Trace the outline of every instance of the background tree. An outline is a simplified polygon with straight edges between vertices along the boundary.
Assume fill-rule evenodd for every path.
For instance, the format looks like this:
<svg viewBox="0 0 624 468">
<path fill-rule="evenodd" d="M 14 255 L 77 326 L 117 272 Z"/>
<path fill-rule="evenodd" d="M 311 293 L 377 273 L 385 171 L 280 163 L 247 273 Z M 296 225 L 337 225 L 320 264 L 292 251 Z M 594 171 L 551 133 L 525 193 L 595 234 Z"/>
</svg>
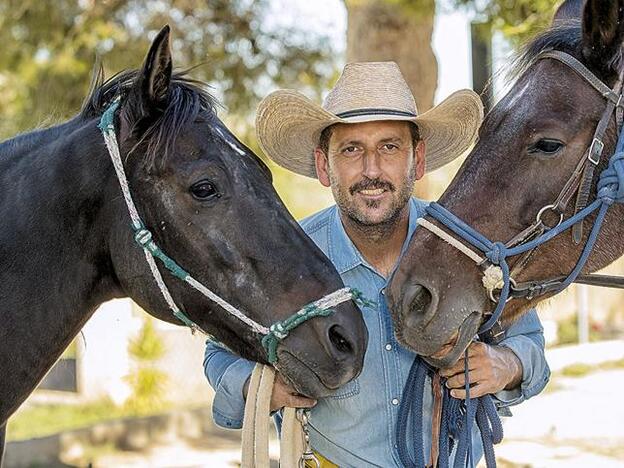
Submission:
<svg viewBox="0 0 624 468">
<path fill-rule="evenodd" d="M 563 1 L 541 0 L 452 0 L 458 5 L 468 7 L 469 11 L 473 12 L 478 20 L 491 24 L 493 30 L 500 31 L 516 48 L 539 31 L 544 29 L 550 24 L 555 11 Z"/>
<path fill-rule="evenodd" d="M 435 13 L 435 0 L 344 0 L 348 14 L 346 62 L 377 61 L 394 60 L 399 66 L 415 97 L 419 112 L 424 112 L 433 106 L 438 77 L 438 64 L 431 45 Z M 427 196 L 427 182 L 425 178 L 416 185 L 416 194 L 423 197 Z"/>
<path fill-rule="evenodd" d="M 266 19 L 271 4 L 270 0 L 210 0 L 203 2 L 188 0 L 61 0 L 52 2 L 33 0 L 3 0 L 0 4 L 0 44 L 0 140 L 36 125 L 46 125 L 69 117 L 77 111 L 87 91 L 96 55 L 100 57 L 109 75 L 122 69 L 139 66 L 155 33 L 166 23 L 172 25 L 174 41 L 172 45 L 176 66 L 183 68 L 201 64 L 193 73 L 194 77 L 211 83 L 217 96 L 228 109 L 228 115 L 247 117 L 254 110 L 259 99 L 274 86 L 306 87 L 308 93 L 318 93 L 334 75 L 333 58 L 334 50 L 326 37 L 303 30 L 271 30 Z"/>
<path fill-rule="evenodd" d="M 391 60 L 398 63 L 415 97 L 420 113 L 433 107 L 438 78 L 437 61 L 431 45 L 434 27 L 436 8 L 436 0 L 343 0 L 348 13 L 347 44 L 346 61 L 376 61 Z M 488 1 L 468 0 L 438 1 L 443 9 L 460 6 L 485 25 L 474 29 L 490 34 L 492 30 L 501 31 L 515 46 L 549 22 L 556 7 L 551 0 L 492 0 Z M 416 185 L 416 194 L 425 198 L 432 195 L 430 177 L 428 176 Z M 489 36 L 482 40 L 490 41 Z"/>
</svg>

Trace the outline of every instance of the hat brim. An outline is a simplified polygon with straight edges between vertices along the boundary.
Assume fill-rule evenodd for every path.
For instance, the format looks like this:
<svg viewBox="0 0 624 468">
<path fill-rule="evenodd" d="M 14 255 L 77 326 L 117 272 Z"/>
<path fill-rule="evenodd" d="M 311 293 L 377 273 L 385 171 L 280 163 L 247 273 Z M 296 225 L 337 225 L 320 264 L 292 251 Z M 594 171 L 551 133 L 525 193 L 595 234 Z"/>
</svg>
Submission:
<svg viewBox="0 0 624 468">
<path fill-rule="evenodd" d="M 313 178 L 317 177 L 313 151 L 317 147 L 322 130 L 336 123 L 355 123 L 386 120 L 411 121 L 418 125 L 421 137 L 426 143 L 426 171 L 430 172 L 447 164 L 461 155 L 473 145 L 477 137 L 479 127 L 483 118 L 483 106 L 478 95 L 470 90 L 461 90 L 452 94 L 437 106 L 416 117 L 409 117 L 383 113 L 346 118 L 341 118 L 325 110 L 302 94 L 293 90 L 280 90 L 272 93 L 261 101 L 256 116 L 256 129 L 259 145 L 268 157 L 281 166 L 296 173 Z"/>
</svg>

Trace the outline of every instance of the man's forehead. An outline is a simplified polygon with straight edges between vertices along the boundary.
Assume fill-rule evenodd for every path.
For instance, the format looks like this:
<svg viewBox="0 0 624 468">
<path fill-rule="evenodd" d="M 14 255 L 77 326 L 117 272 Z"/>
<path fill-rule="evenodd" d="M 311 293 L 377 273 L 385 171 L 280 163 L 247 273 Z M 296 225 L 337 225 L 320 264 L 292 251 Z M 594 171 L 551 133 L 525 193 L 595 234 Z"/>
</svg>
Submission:
<svg viewBox="0 0 624 468">
<path fill-rule="evenodd" d="M 373 122 L 350 123 L 340 123 L 332 126 L 332 140 L 336 141 L 353 140 L 360 141 L 381 140 L 393 138 L 410 138 L 410 133 L 409 122 L 403 121 L 371 121 Z"/>
</svg>

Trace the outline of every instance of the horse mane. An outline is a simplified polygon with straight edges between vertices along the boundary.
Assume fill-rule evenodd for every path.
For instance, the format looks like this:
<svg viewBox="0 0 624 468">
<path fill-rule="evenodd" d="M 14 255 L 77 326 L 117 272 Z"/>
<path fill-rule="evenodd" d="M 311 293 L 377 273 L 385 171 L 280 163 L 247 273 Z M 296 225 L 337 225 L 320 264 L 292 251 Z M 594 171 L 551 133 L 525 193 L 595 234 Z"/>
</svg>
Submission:
<svg viewBox="0 0 624 468">
<path fill-rule="evenodd" d="M 524 73 L 534 62 L 537 56 L 544 52 L 554 50 L 565 52 L 576 57 L 580 57 L 582 46 L 582 25 L 580 20 L 576 19 L 558 20 L 554 25 L 540 33 L 525 44 L 514 58 L 510 70 L 511 75 L 515 80 Z"/>
<path fill-rule="evenodd" d="M 567 18 L 558 20 L 549 28 L 539 34 L 527 43 L 520 51 L 514 59 L 510 72 L 512 77 L 516 78 L 526 71 L 539 55 L 543 52 L 554 50 L 565 52 L 581 60 L 582 52 L 582 42 L 583 36 L 581 19 L 571 19 Z M 619 71 L 622 65 L 622 54 L 620 53 L 613 57 L 609 58 L 610 62 L 606 64 L 605 70 Z"/>
<path fill-rule="evenodd" d="M 144 142 L 147 146 L 146 155 L 146 162 L 152 168 L 157 161 L 165 161 L 172 150 L 178 135 L 185 125 L 196 120 L 201 112 L 207 113 L 210 120 L 216 117 L 217 102 L 208 92 L 205 84 L 188 76 L 189 69 L 177 72 L 172 75 L 166 107 L 160 110 L 157 117 L 149 118 L 148 122 L 136 120 L 142 113 L 139 105 L 130 99 L 127 106 L 123 106 L 124 98 L 128 97 L 132 89 L 136 86 L 139 76 L 140 70 L 125 70 L 104 81 L 104 70 L 99 66 L 92 80 L 91 89 L 81 108 L 78 118 L 89 119 L 101 116 L 117 96 L 121 98 L 123 111 L 121 117 L 132 125 L 134 130 L 141 125 L 141 137 L 130 153 Z"/>
<path fill-rule="evenodd" d="M 166 107 L 160 112 L 158 117 L 150 119 L 147 128 L 141 128 L 141 138 L 133 150 L 142 143 L 147 144 L 146 161 L 150 168 L 158 161 L 165 161 L 172 150 L 178 135 L 184 126 L 197 119 L 201 112 L 205 112 L 210 120 L 216 117 L 217 101 L 208 92 L 205 84 L 187 76 L 190 70 L 184 70 L 173 74 Z M 90 90 L 81 107 L 79 114 L 65 123 L 46 128 L 40 128 L 17 135 L 0 143 L 0 151 L 6 152 L 17 151 L 29 151 L 46 141 L 53 141 L 66 130 L 66 125 L 99 117 L 118 96 L 124 99 L 136 84 L 140 70 L 125 70 L 105 80 L 102 66 L 97 64 L 91 83 Z M 136 117 L 141 111 L 137 108 L 124 108 L 124 120 L 133 124 L 138 124 Z"/>
</svg>

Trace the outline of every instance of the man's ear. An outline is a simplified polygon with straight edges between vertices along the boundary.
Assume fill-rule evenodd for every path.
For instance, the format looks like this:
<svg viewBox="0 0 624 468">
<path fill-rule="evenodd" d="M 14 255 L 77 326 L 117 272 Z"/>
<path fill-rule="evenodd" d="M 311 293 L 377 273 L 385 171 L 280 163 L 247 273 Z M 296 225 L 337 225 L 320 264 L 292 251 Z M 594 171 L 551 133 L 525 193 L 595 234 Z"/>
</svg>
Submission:
<svg viewBox="0 0 624 468">
<path fill-rule="evenodd" d="M 414 149 L 414 154 L 415 174 L 416 180 L 421 179 L 425 175 L 426 165 L 426 160 L 425 156 L 426 150 L 426 145 L 424 140 L 419 140 Z"/>
<path fill-rule="evenodd" d="M 326 187 L 330 187 L 329 168 L 329 163 L 327 155 L 319 148 L 317 147 L 314 152 L 315 160 L 315 165 L 318 179 L 321 184 Z"/>
</svg>

